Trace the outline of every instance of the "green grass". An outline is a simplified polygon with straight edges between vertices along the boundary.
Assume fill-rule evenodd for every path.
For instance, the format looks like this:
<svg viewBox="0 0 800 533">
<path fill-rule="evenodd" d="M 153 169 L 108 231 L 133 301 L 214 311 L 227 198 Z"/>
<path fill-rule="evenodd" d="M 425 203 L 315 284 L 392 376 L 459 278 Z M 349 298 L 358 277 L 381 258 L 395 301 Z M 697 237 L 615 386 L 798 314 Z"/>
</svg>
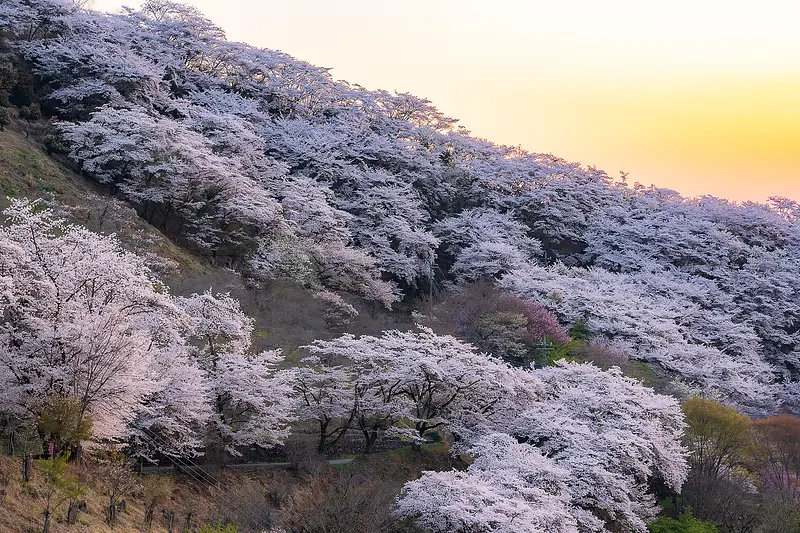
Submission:
<svg viewBox="0 0 800 533">
<path fill-rule="evenodd" d="M 79 198 L 95 188 L 90 184 L 52 159 L 31 139 L 10 129 L 0 132 L 0 186 L 5 196 L 19 197 L 24 196 L 36 198 L 45 193 L 71 198 Z"/>
<path fill-rule="evenodd" d="M 95 219 L 102 218 L 101 214 L 110 201 L 103 187 L 80 175 L 50 157 L 32 136 L 27 138 L 23 133 L 9 128 L 0 132 L 0 210 L 9 206 L 9 198 L 20 198 L 56 200 L 60 204 L 74 208 L 78 218 L 75 222 L 85 225 L 89 215 Z M 137 253 L 149 252 L 156 256 L 174 260 L 183 271 L 206 272 L 210 269 L 202 259 L 173 243 L 143 221 L 133 212 L 118 211 L 117 219 L 111 222 L 121 226 L 110 230 L 116 232 L 123 246 Z"/>
</svg>

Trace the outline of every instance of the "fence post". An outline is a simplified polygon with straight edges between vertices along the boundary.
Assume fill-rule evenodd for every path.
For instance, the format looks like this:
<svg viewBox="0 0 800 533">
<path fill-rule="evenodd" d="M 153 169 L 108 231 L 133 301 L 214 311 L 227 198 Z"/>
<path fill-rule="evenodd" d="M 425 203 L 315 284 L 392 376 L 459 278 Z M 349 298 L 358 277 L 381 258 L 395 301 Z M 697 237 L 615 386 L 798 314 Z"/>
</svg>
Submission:
<svg viewBox="0 0 800 533">
<path fill-rule="evenodd" d="M 22 473 L 23 481 L 27 484 L 30 480 L 30 470 L 31 456 L 28 454 L 26 454 L 23 459 L 22 468 Z"/>
</svg>

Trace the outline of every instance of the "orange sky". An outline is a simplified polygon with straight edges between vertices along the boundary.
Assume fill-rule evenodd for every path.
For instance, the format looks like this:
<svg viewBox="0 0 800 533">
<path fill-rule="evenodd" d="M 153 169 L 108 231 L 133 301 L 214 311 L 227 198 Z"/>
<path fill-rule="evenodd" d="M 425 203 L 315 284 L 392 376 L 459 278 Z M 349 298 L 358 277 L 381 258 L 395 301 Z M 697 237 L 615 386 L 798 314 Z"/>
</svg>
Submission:
<svg viewBox="0 0 800 533">
<path fill-rule="evenodd" d="M 477 136 L 597 166 L 615 177 L 622 170 L 629 172 L 629 180 L 673 188 L 687 195 L 712 194 L 736 200 L 764 200 L 772 194 L 800 199 L 800 30 L 800 1 L 676 0 L 658 4 L 636 0 L 560 0 L 556 3 L 527 0 L 409 0 L 401 3 L 360 0 L 309 0 L 299 3 L 246 0 L 192 0 L 208 17 L 227 31 L 229 38 L 283 51 L 317 65 L 333 67 L 332 76 L 372 88 L 394 89 L 429 98 L 445 113 L 454 117 Z M 136 6 L 138 1 L 95 0 L 96 9 L 115 10 L 123 3 Z"/>
</svg>

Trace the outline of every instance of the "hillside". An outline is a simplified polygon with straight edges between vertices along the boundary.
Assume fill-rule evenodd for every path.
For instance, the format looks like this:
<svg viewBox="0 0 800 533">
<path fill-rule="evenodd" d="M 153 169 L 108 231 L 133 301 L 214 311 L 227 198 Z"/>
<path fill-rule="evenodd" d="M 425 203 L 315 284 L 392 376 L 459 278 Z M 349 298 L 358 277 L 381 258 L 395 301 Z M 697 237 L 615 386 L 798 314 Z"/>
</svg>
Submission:
<svg viewBox="0 0 800 533">
<path fill-rule="evenodd" d="M 333 454 L 344 441 L 369 456 L 384 442 L 407 443 L 416 453 L 424 441 L 445 436 L 454 455 L 470 456 L 457 470 L 407 474 L 382 505 L 388 516 L 384 531 L 549 533 L 644 532 L 657 513 L 656 497 L 676 498 L 685 482 L 690 495 L 682 507 L 718 520 L 699 496 L 711 491 L 688 450 L 696 452 L 688 408 L 700 396 L 711 399 L 711 413 L 749 435 L 714 471 L 741 494 L 772 495 L 764 455 L 755 454 L 749 419 L 800 413 L 800 204 L 788 199 L 738 204 L 711 197 L 683 198 L 677 192 L 615 180 L 599 169 L 474 138 L 422 97 L 377 91 L 332 79 L 328 72 L 280 52 L 227 41 L 223 31 L 193 8 L 167 0 L 146 0 L 141 9 L 103 15 L 65 0 L 0 0 L 0 359 L 0 429 L 6 442 L 70 451 L 114 443 L 133 461 L 259 461 L 301 434 L 315 454 Z M 332 480 L 311 476 L 303 498 L 327 494 Z M 756 531 L 721 524 L 724 533 Z M 758 502 L 760 517 L 768 516 L 766 499 Z"/>
<path fill-rule="evenodd" d="M 710 391 L 754 413 L 796 409 L 795 389 L 799 376 L 796 278 L 799 271 L 797 203 L 777 197 L 771 205 L 737 205 L 715 198 L 686 199 L 671 191 L 613 181 L 604 173 L 546 155 L 525 153 L 472 138 L 424 99 L 335 82 L 328 73 L 282 53 L 229 42 L 222 31 L 191 8 L 165 2 L 148 2 L 142 11 L 113 16 L 69 9 L 67 3 L 6 1 L 2 6 L 7 100 L 26 113 L 42 111 L 49 119 L 48 150 L 64 153 L 83 174 L 98 183 L 171 240 L 217 266 L 233 268 L 253 281 L 286 280 L 303 286 L 326 306 L 329 322 L 338 323 L 356 316 L 360 298 L 387 306 L 475 280 L 494 279 L 513 292 L 549 307 L 568 327 L 581 319 L 593 335 L 607 338 L 634 359 L 646 361 L 682 380 L 685 387 Z M 20 177 L 5 177 L 13 191 Z"/>
<path fill-rule="evenodd" d="M 409 454 L 408 449 L 382 453 L 341 466 L 327 466 L 318 458 L 296 463 L 290 467 L 280 466 L 239 469 L 206 468 L 201 474 L 189 475 L 180 471 L 150 472 L 139 476 L 129 473 L 129 488 L 121 492 L 118 503 L 125 499 L 113 528 L 106 522 L 109 488 L 102 465 L 89 462 L 69 467 L 82 491 L 71 500 L 86 503 L 75 516 L 74 525 L 67 522 L 68 501 L 55 507 L 50 531 L 119 533 L 185 531 L 221 524 L 237 523 L 241 529 L 277 532 L 275 524 L 283 521 L 299 525 L 327 520 L 327 528 L 345 527 L 353 533 L 369 533 L 389 522 L 386 504 L 408 478 L 417 478 L 423 469 L 444 468 L 455 462 L 440 448 L 431 447 L 418 454 Z M 41 531 L 42 517 L 48 485 L 41 461 L 33 465 L 29 484 L 21 484 L 21 461 L 0 457 L 0 488 L 5 491 L 0 498 L 0 531 L 31 533 Z M 360 505 L 347 506 L 346 493 L 352 494 L 351 499 L 360 501 Z M 153 506 L 153 515 L 148 527 L 147 506 Z"/>
<path fill-rule="evenodd" d="M 95 232 L 116 235 L 125 248 L 145 258 L 148 267 L 155 271 L 174 292 L 187 295 L 213 286 L 218 292 L 231 292 L 242 305 L 246 312 L 257 319 L 256 330 L 260 333 L 255 340 L 256 346 L 294 348 L 321 336 L 327 336 L 343 331 L 341 327 L 328 328 L 324 306 L 302 287 L 289 281 L 279 280 L 253 285 L 231 270 L 214 265 L 205 257 L 174 243 L 157 229 L 140 218 L 128 204 L 113 197 L 103 185 L 81 175 L 65 161 L 50 157 L 44 146 L 48 123 L 42 120 L 31 122 L 16 117 L 0 134 L 0 184 L 3 188 L 0 208 L 9 206 L 9 198 L 40 198 L 58 214 Z M 347 330 L 355 332 L 376 333 L 386 328 L 410 326 L 410 319 L 403 316 L 392 316 L 379 305 L 374 307 L 366 302 L 361 304 L 362 313 L 347 323 Z M 272 305 L 275 300 L 282 302 L 278 309 Z"/>
</svg>

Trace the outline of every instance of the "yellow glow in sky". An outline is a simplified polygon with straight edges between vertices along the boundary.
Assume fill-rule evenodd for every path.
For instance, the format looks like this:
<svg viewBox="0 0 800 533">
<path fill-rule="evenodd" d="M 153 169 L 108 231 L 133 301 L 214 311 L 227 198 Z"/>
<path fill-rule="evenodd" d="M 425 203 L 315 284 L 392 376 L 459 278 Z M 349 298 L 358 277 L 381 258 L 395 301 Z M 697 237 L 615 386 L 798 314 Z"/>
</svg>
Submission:
<svg viewBox="0 0 800 533">
<path fill-rule="evenodd" d="M 230 39 L 280 50 L 319 66 L 333 67 L 332 76 L 368 87 L 408 92 L 431 99 L 444 113 L 459 119 L 476 136 L 597 166 L 615 177 L 619 171 L 629 172 L 629 180 L 673 188 L 688 196 L 711 194 L 736 200 L 763 200 L 772 195 L 800 198 L 800 1 L 675 0 L 657 3 L 638 0 L 494 0 L 410 0 L 405 2 L 308 0 L 298 3 L 249 0 L 191 0 L 213 21 L 225 29 Z M 95 0 L 95 9 L 115 11 L 124 3 L 136 7 L 137 1 Z"/>
</svg>

